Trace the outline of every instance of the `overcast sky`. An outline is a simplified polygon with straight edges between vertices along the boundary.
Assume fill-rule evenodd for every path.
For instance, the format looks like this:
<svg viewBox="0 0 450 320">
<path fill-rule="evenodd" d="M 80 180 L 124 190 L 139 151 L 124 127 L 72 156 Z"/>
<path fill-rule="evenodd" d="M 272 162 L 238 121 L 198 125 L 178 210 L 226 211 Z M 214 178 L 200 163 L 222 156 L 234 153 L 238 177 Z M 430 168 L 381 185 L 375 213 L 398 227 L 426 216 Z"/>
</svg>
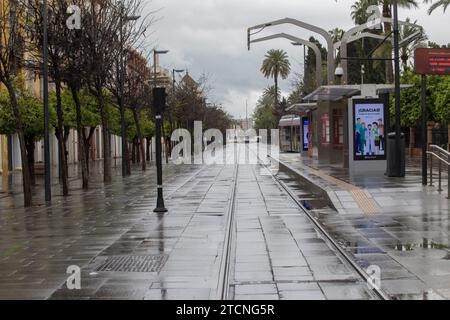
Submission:
<svg viewBox="0 0 450 320">
<path fill-rule="evenodd" d="M 321 27 L 328 30 L 338 27 L 346 30 L 353 26 L 350 16 L 350 8 L 354 1 L 347 0 L 273 0 L 149 0 L 148 8 L 153 10 L 158 9 L 157 16 L 159 20 L 154 26 L 154 32 L 150 40 L 161 49 L 169 49 L 170 53 L 161 57 L 161 64 L 168 69 L 177 68 L 188 69 L 195 80 L 203 73 L 209 74 L 209 83 L 213 88 L 210 94 L 212 102 L 220 103 L 234 118 L 245 117 L 245 104 L 248 100 L 248 115 L 252 113 L 258 98 L 265 87 L 272 84 L 272 80 L 265 79 L 259 71 L 264 55 L 269 49 L 278 48 L 286 50 L 289 56 L 293 72 L 301 72 L 303 65 L 303 48 L 291 46 L 289 41 L 282 39 L 254 44 L 251 50 L 247 52 L 246 41 L 246 29 L 251 26 L 286 17 L 298 19 Z M 419 9 L 407 10 L 400 9 L 399 15 L 402 20 L 409 17 L 425 28 L 430 40 L 440 43 L 450 43 L 450 9 L 444 14 L 440 8 L 430 16 L 426 13 L 427 5 L 422 5 Z M 313 35 L 305 30 L 284 25 L 266 29 L 257 36 L 264 36 L 280 32 L 286 32 L 306 39 Z M 290 79 L 280 82 L 281 89 L 285 93 L 291 89 Z"/>
</svg>

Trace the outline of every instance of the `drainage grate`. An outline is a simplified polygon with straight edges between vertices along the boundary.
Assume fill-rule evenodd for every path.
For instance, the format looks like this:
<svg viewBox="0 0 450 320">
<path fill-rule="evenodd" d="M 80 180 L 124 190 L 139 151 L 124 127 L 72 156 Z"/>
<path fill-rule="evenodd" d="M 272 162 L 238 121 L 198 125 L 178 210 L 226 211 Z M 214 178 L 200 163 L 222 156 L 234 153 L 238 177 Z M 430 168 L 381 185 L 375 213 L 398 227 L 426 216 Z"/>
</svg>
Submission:
<svg viewBox="0 0 450 320">
<path fill-rule="evenodd" d="M 168 256 L 166 255 L 148 255 L 142 256 L 110 256 L 101 264 L 94 271 L 119 272 L 159 272 L 162 268 L 167 260 Z"/>
</svg>

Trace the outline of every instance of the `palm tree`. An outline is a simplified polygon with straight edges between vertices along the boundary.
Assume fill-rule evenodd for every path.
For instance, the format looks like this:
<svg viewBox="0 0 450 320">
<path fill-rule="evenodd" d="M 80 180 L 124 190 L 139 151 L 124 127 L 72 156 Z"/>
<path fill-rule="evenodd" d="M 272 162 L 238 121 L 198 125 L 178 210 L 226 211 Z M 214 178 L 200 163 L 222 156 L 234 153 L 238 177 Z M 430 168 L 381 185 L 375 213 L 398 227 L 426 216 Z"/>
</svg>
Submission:
<svg viewBox="0 0 450 320">
<path fill-rule="evenodd" d="M 414 49 L 421 46 L 427 47 L 425 42 L 428 38 L 424 31 L 422 27 L 416 27 L 408 25 L 403 25 L 400 30 L 401 35 L 401 39 L 404 39 L 418 31 L 421 33 L 416 37 L 415 37 L 413 41 L 405 44 L 401 46 L 400 51 L 400 56 L 403 65 L 403 69 L 406 70 L 407 68 L 407 63 Z M 406 18 L 406 22 L 411 23 L 410 18 Z M 417 23 L 417 20 L 412 23 L 415 24 Z"/>
<path fill-rule="evenodd" d="M 443 12 L 445 12 L 447 8 L 450 4 L 450 0 L 438 0 L 437 2 L 433 3 L 431 2 L 434 0 L 424 0 L 425 3 L 432 3 L 432 4 L 429 9 L 428 12 L 429 15 L 436 9 L 440 7 L 444 8 L 443 9 Z"/>
<path fill-rule="evenodd" d="M 351 17 L 355 24 L 360 25 L 366 23 L 369 17 L 367 10 L 370 5 L 377 5 L 379 4 L 378 0 L 357 0 L 351 7 L 352 11 L 351 12 Z"/>
<path fill-rule="evenodd" d="M 352 17 L 356 23 L 356 19 L 361 19 L 366 14 L 367 7 L 371 5 L 380 5 L 382 8 L 382 16 L 386 18 L 392 18 L 392 0 L 357 0 L 352 8 L 354 9 L 352 13 Z M 397 0 L 399 7 L 406 8 L 406 9 L 417 8 L 418 4 L 417 0 Z M 393 70 L 392 63 L 386 62 L 386 82 L 391 83 L 393 82 Z M 390 43 L 385 42 L 384 46 L 387 48 L 380 48 L 381 52 L 385 52 L 388 54 L 387 58 L 392 58 L 392 49 Z M 384 32 L 386 35 L 392 32 L 392 27 L 390 22 L 384 22 Z"/>
<path fill-rule="evenodd" d="M 331 36 L 334 43 L 337 42 L 341 41 L 342 38 L 345 32 L 344 30 L 336 27 L 336 28 L 333 29 L 327 32 L 331 35 Z"/>
<path fill-rule="evenodd" d="M 277 109 L 278 101 L 278 77 L 280 76 L 284 79 L 286 79 L 290 72 L 290 64 L 286 51 L 281 50 L 270 49 L 266 54 L 264 59 L 260 70 L 266 78 L 274 78 L 275 103 L 275 109 Z"/>
</svg>

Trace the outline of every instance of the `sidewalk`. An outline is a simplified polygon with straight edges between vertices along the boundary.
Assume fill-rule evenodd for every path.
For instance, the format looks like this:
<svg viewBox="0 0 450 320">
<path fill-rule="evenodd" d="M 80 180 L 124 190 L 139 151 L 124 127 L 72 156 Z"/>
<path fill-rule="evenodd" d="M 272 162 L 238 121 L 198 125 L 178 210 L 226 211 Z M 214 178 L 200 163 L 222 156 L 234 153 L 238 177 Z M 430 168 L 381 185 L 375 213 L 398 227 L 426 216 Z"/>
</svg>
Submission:
<svg viewBox="0 0 450 320">
<path fill-rule="evenodd" d="M 355 258 L 363 266 L 374 264 L 379 265 L 382 271 L 382 288 L 400 298 L 426 299 L 443 297 L 450 299 L 450 228 L 449 224 L 450 212 L 450 200 L 446 199 L 446 184 L 442 193 L 437 192 L 437 187 L 421 186 L 420 168 L 409 161 L 405 178 L 390 178 L 383 175 L 350 175 L 347 170 L 327 165 L 320 165 L 311 158 L 302 159 L 299 154 L 280 154 L 280 160 L 287 165 L 287 171 L 294 172 L 300 180 L 311 182 L 320 187 L 327 195 L 339 214 L 318 215 L 318 219 Z M 394 279 L 390 276 L 403 273 L 402 279 Z"/>
<path fill-rule="evenodd" d="M 224 238 L 235 176 L 235 165 L 174 166 L 164 165 L 166 206 L 169 210 L 168 214 L 159 215 L 152 213 L 155 203 L 155 171 L 151 168 L 144 174 L 137 172 L 123 181 L 118 177 L 110 186 L 95 188 L 87 193 L 77 192 L 50 207 L 38 206 L 29 209 L 1 208 L 0 221 L 0 299 L 217 299 L 220 280 L 219 268 L 224 250 Z M 230 270 L 230 299 L 375 299 L 366 284 L 318 233 L 313 224 L 270 176 L 262 175 L 258 165 L 238 165 L 232 248 Z M 81 266 L 81 290 L 69 290 L 66 285 L 66 268 L 71 265 Z"/>
</svg>

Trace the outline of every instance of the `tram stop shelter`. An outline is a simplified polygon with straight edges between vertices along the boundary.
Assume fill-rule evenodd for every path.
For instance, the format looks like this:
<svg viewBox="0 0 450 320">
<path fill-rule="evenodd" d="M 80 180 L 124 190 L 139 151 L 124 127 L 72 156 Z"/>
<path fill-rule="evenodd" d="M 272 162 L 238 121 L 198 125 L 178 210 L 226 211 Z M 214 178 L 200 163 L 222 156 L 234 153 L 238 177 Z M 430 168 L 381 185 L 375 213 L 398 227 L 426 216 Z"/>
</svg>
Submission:
<svg viewBox="0 0 450 320">
<path fill-rule="evenodd" d="M 384 173 L 386 169 L 387 150 L 386 146 L 389 123 L 389 95 L 394 92 L 395 88 L 393 84 L 364 84 L 360 85 L 325 85 L 318 88 L 303 98 L 304 103 L 294 104 L 286 109 L 289 113 L 297 115 L 301 118 L 300 124 L 300 145 L 308 148 L 302 152 L 302 156 L 316 156 L 320 164 L 329 164 L 349 168 L 349 172 L 367 172 L 367 171 Z M 413 85 L 402 85 L 401 89 L 409 88 Z"/>
</svg>

